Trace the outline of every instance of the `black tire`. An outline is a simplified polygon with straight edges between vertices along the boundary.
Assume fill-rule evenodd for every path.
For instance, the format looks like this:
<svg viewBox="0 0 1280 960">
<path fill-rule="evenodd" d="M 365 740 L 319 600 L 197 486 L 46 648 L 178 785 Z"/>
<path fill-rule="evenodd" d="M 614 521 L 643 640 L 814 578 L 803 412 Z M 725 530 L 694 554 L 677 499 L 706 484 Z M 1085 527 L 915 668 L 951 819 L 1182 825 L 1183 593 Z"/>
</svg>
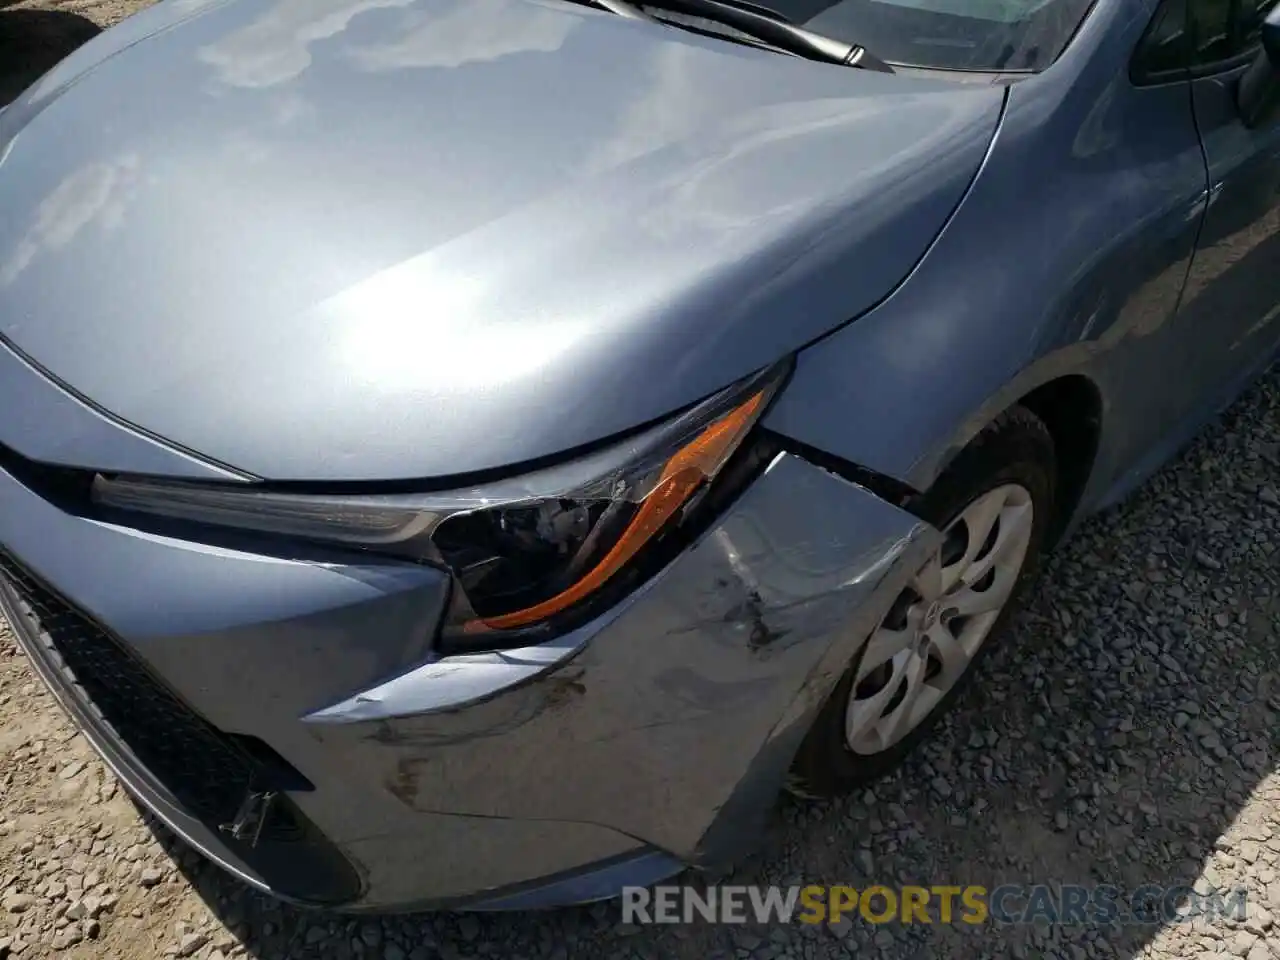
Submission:
<svg viewBox="0 0 1280 960">
<path fill-rule="evenodd" d="M 976 498 L 1006 483 L 1020 484 L 1030 492 L 1034 508 L 1033 529 L 1026 559 L 1013 593 L 965 673 L 918 727 L 892 748 L 872 756 L 859 756 L 846 747 L 845 714 L 861 650 L 832 692 L 802 744 L 794 761 L 787 789 L 798 795 L 815 798 L 837 796 L 879 777 L 898 765 L 969 686 L 982 659 L 1007 636 L 1009 622 L 1038 571 L 1046 536 L 1053 514 L 1056 470 L 1054 444 L 1044 423 L 1026 408 L 1014 407 L 1000 416 L 964 449 L 931 488 L 906 505 L 913 513 L 943 530 Z"/>
</svg>

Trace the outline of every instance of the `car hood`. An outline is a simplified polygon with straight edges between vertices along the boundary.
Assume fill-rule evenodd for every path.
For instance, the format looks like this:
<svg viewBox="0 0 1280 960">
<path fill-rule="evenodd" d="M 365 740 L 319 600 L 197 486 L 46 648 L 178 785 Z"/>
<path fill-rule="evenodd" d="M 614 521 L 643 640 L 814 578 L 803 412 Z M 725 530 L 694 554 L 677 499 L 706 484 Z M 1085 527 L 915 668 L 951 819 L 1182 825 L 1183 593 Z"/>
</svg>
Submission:
<svg viewBox="0 0 1280 960">
<path fill-rule="evenodd" d="M 871 306 L 906 276 L 958 204 L 997 129 L 1002 91 L 822 65 L 552 0 L 171 0 L 90 42 L 0 116 L 0 335 L 32 363 L 119 419 L 260 478 L 331 481 L 441 477 L 519 464 L 575 448 L 660 417 L 808 343 Z"/>
</svg>

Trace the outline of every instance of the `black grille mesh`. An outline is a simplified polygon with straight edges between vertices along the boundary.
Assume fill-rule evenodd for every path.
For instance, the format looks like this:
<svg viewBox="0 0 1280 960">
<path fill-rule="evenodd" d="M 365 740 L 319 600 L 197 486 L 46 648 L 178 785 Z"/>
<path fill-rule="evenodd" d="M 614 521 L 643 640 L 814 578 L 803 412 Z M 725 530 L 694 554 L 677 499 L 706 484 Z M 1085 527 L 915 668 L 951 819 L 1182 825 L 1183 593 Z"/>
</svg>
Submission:
<svg viewBox="0 0 1280 960">
<path fill-rule="evenodd" d="M 192 813 L 214 827 L 232 821 L 255 776 L 255 763 L 231 739 L 193 712 L 157 681 L 131 651 L 89 619 L 48 590 L 0 550 L 0 573 L 12 584 L 21 602 L 20 607 L 68 680 L 78 687 L 87 706 L 116 733 L 148 770 Z"/>
<path fill-rule="evenodd" d="M 311 784 L 262 742 L 228 735 L 202 718 L 161 683 L 126 645 L 29 573 L 0 548 L 0 586 L 8 584 L 29 629 L 23 632 L 42 646 L 41 656 L 59 670 L 81 705 L 131 753 L 137 764 L 163 785 L 187 812 L 215 830 L 234 821 L 249 790 L 311 790 Z M 347 859 L 286 797 L 278 796 L 256 841 L 248 844 L 222 832 L 222 843 L 279 896 L 315 904 L 340 904 L 358 898 L 363 884 Z"/>
</svg>

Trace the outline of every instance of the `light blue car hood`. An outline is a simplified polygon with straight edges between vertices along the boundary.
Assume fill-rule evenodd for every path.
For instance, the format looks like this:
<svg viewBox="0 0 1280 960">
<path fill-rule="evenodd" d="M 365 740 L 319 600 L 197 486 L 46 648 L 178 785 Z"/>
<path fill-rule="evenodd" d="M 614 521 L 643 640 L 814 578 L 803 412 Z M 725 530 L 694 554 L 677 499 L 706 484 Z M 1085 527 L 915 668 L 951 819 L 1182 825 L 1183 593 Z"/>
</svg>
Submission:
<svg viewBox="0 0 1280 960">
<path fill-rule="evenodd" d="M 42 369 L 117 417 L 257 477 L 330 481 L 437 477 L 503 467 L 559 453 L 656 419 L 806 344 L 875 304 L 909 272 L 957 205 L 980 164 L 999 121 L 1003 91 L 822 65 L 551 0 L 168 0 L 82 47 L 0 116 L 0 336 Z"/>
</svg>

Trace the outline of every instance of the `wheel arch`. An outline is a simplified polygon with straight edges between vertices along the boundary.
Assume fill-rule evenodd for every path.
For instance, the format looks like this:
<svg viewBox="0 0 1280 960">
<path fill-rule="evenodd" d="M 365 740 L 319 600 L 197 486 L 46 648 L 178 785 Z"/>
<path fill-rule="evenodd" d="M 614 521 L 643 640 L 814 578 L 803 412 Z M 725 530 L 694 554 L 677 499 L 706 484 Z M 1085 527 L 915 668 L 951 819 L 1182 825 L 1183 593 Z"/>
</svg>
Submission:
<svg viewBox="0 0 1280 960">
<path fill-rule="evenodd" d="M 1030 410 L 1042 420 L 1053 438 L 1056 457 L 1056 499 L 1054 505 L 1053 523 L 1048 534 L 1050 544 L 1056 542 L 1066 530 L 1079 507 L 1094 470 L 1102 434 L 1103 403 L 1100 388 L 1085 374 L 1070 374 L 1047 382 L 1019 399 L 1018 404 Z"/>
<path fill-rule="evenodd" d="M 1103 392 L 1095 380 L 1083 371 L 1056 372 L 1030 387 L 1024 376 L 983 406 L 979 413 L 967 419 L 960 433 L 941 455 L 912 477 L 920 489 L 927 489 L 943 474 L 960 452 L 1006 411 L 1017 405 L 1028 409 L 1043 421 L 1053 439 L 1056 455 L 1056 497 L 1052 527 L 1049 532 L 1049 545 L 1056 543 L 1070 526 L 1093 476 L 1103 435 L 1104 407 Z"/>
</svg>

